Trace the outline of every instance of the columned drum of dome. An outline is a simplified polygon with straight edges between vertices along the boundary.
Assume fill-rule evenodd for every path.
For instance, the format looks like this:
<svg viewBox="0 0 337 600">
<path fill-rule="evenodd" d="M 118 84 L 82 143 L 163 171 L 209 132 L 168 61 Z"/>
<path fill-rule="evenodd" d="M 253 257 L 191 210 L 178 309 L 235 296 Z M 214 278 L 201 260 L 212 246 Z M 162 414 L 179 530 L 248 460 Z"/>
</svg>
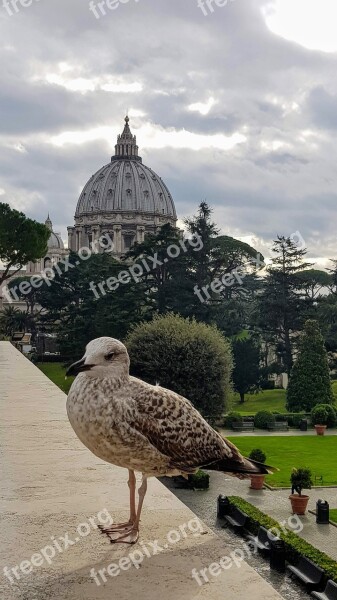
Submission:
<svg viewBox="0 0 337 600">
<path fill-rule="evenodd" d="M 129 118 L 126 117 L 123 133 L 118 136 L 115 148 L 115 155 L 111 158 L 111 162 L 100 169 L 92 176 L 85 186 L 78 201 L 75 216 L 75 225 L 68 228 L 69 242 L 69 248 L 76 251 L 82 247 L 89 246 L 102 235 L 108 233 L 113 240 L 115 255 L 120 256 L 129 250 L 135 242 L 142 242 L 147 233 L 157 233 L 162 225 L 169 223 L 175 227 L 177 219 L 174 203 L 171 194 L 162 179 L 152 170 L 144 165 L 138 151 L 136 136 L 132 135 L 129 125 Z"/>
</svg>

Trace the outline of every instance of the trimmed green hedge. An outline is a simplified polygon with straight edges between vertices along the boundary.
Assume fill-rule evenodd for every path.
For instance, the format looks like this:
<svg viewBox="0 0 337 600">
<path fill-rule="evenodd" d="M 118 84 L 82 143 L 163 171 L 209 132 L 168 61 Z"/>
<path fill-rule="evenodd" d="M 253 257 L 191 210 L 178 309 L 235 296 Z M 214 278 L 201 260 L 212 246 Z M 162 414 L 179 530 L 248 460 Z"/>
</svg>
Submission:
<svg viewBox="0 0 337 600">
<path fill-rule="evenodd" d="M 194 489 L 209 489 L 209 487 L 210 475 L 202 470 L 199 469 L 195 474 L 192 474 L 188 476 L 188 482 L 190 486 Z"/>
<path fill-rule="evenodd" d="M 243 419 L 243 418 L 241 414 L 237 412 L 230 412 L 229 414 L 225 416 L 224 422 L 224 426 L 230 428 L 232 427 L 233 423 L 236 423 L 242 425 Z"/>
<path fill-rule="evenodd" d="M 254 424 L 256 428 L 263 429 L 268 429 L 268 426 L 273 426 L 275 423 L 275 415 L 269 411 L 259 411 L 255 416 L 254 420 Z"/>
<path fill-rule="evenodd" d="M 275 418 L 276 422 L 283 422 L 287 421 L 290 427 L 298 428 L 299 424 L 302 419 L 307 419 L 310 426 L 311 420 L 311 413 L 281 413 L 277 411 L 271 411 L 273 413 L 267 412 L 268 415 L 272 414 Z M 236 412 L 232 412 L 225 416 L 224 426 L 230 427 L 233 420 L 233 415 L 235 416 L 236 420 L 240 420 L 236 416 L 241 414 Z M 246 415 L 246 414 L 242 417 L 245 421 L 250 420 L 254 421 L 256 415 Z M 264 415 L 266 411 L 260 411 L 259 415 L 262 412 Z"/>
<path fill-rule="evenodd" d="M 323 552 L 319 550 L 290 530 L 285 534 L 278 522 L 265 514 L 248 502 L 236 496 L 228 496 L 231 505 L 235 506 L 247 514 L 248 518 L 248 523 L 246 526 L 253 534 L 257 534 L 260 525 L 268 529 L 277 528 L 280 532 L 279 536 L 285 543 L 287 560 L 291 563 L 297 563 L 301 556 L 303 556 L 313 561 L 315 564 L 323 569 L 327 577 L 337 583 L 337 563 L 331 558 Z"/>
</svg>

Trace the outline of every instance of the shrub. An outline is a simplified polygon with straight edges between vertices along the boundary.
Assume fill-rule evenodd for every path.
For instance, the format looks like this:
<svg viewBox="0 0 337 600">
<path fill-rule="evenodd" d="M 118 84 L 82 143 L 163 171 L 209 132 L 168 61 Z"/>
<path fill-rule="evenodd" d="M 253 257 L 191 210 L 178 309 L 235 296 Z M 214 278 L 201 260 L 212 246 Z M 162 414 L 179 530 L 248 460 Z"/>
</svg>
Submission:
<svg viewBox="0 0 337 600">
<path fill-rule="evenodd" d="M 241 414 L 237 412 L 230 412 L 229 414 L 225 416 L 224 423 L 225 427 L 231 428 L 233 424 L 233 423 L 237 423 L 241 425 L 242 425 L 242 423 L 243 419 Z"/>
<path fill-rule="evenodd" d="M 290 563 L 295 563 L 303 556 L 311 560 L 316 564 L 323 569 L 327 577 L 330 578 L 337 583 L 337 563 L 323 552 L 317 549 L 295 533 L 289 530 L 285 532 L 278 522 L 266 515 L 246 501 L 238 497 L 230 496 L 229 498 L 230 504 L 237 507 L 248 515 L 248 519 L 246 525 L 247 529 L 256 535 L 260 526 L 264 526 L 267 530 L 272 530 L 273 532 L 277 529 L 279 533 L 278 536 L 285 542 L 286 554 L 286 558 Z"/>
<path fill-rule="evenodd" d="M 295 467 L 292 472 L 290 479 L 292 486 L 295 490 L 301 497 L 302 494 L 302 489 L 311 489 L 312 483 L 312 478 L 311 469 L 303 467 L 296 469 Z"/>
<path fill-rule="evenodd" d="M 289 426 L 294 427 L 299 427 L 300 422 L 304 419 L 310 419 L 310 414 L 302 413 L 289 413 L 287 418 Z"/>
<path fill-rule="evenodd" d="M 138 376 L 152 384 L 158 383 L 162 386 L 172 390 L 188 398 L 203 415 L 212 419 L 222 416 L 227 406 L 231 390 L 230 382 L 233 365 L 232 356 L 229 342 L 225 339 L 219 330 L 214 327 L 175 315 L 171 314 L 155 318 L 152 322 L 142 323 L 134 328 L 127 338 L 126 342 L 131 360 L 131 371 L 133 375 Z"/>
<path fill-rule="evenodd" d="M 261 381 L 260 386 L 262 390 L 270 390 L 275 389 L 275 381 L 270 379 L 266 379 Z"/>
<path fill-rule="evenodd" d="M 335 409 L 331 405 L 327 404 L 320 404 L 313 408 L 311 415 L 311 420 L 313 425 L 326 425 L 329 427 L 333 427 L 336 425 L 337 417 Z"/>
<path fill-rule="evenodd" d="M 189 487 L 193 488 L 194 489 L 208 489 L 209 487 L 209 482 L 210 478 L 209 474 L 199 469 L 196 473 L 188 476 Z"/>
<path fill-rule="evenodd" d="M 304 410 L 309 411 L 315 406 L 320 403 L 333 404 L 334 400 L 331 384 L 328 357 L 317 321 L 312 320 L 308 320 L 305 325 L 299 348 L 299 354 L 291 372 L 287 393 L 287 409 L 291 411 L 299 411 Z"/>
<path fill-rule="evenodd" d="M 260 411 L 256 413 L 254 420 L 254 424 L 256 428 L 263 429 L 268 429 L 268 426 L 271 425 L 275 424 L 275 415 L 268 411 Z"/>
<path fill-rule="evenodd" d="M 250 452 L 249 457 L 250 459 L 257 462 L 261 463 L 265 463 L 267 457 L 266 456 L 264 452 L 260 449 L 254 449 Z"/>
</svg>

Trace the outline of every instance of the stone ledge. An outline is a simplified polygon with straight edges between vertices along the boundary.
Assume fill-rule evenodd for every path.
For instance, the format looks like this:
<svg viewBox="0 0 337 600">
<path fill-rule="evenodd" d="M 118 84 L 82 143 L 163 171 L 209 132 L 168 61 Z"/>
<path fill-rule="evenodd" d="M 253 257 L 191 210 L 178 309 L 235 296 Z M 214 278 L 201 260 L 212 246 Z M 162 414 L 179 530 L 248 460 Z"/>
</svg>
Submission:
<svg viewBox="0 0 337 600">
<path fill-rule="evenodd" d="M 25 575 L 19 570 L 20 578 L 12 586 L 3 574 L 3 567 L 13 568 L 52 543 L 51 536 L 57 540 L 67 534 L 74 541 L 77 526 L 105 509 L 117 520 L 126 517 L 128 504 L 127 472 L 100 461 L 81 445 L 68 423 L 65 406 L 65 395 L 32 364 L 9 343 L 0 341 L 1 470 L 3 481 L 0 501 L 1 511 L 4 515 L 0 553 L 0 596 L 7 600 L 78 600 L 109 600 L 113 597 L 119 600 L 157 600 L 160 593 L 162 600 L 199 599 L 224 599 L 246 600 L 248 593 L 251 599 L 277 600 L 281 596 L 244 562 L 240 568 L 232 567 L 201 587 L 192 578 L 192 570 L 205 568 L 230 553 L 216 535 L 204 526 L 205 534 L 196 537 L 191 533 L 159 554 L 144 559 L 140 569 L 131 568 L 97 586 L 90 574 L 92 567 L 97 572 L 127 556 L 140 547 L 113 546 L 95 529 L 66 550 L 56 554 L 50 565 L 46 564 Z M 141 539 L 146 546 L 155 541 L 163 542 L 172 531 L 196 518 L 194 514 L 157 480 L 151 479 L 142 518 Z"/>
</svg>

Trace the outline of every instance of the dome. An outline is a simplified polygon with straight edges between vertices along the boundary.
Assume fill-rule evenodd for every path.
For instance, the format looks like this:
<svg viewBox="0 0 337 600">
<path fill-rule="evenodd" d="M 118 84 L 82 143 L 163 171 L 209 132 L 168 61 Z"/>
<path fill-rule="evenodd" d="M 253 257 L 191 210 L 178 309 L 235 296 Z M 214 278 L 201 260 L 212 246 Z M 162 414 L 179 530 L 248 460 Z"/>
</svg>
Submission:
<svg viewBox="0 0 337 600">
<path fill-rule="evenodd" d="M 49 250 L 53 250 L 58 249 L 64 250 L 64 244 L 62 239 L 59 233 L 55 233 L 52 228 L 52 223 L 49 215 L 48 213 L 47 221 L 46 219 L 45 224 L 50 231 L 50 236 L 47 243 L 48 249 Z"/>
<path fill-rule="evenodd" d="M 126 117 L 124 131 L 118 137 L 115 149 L 115 155 L 111 158 L 111 162 L 100 169 L 92 176 L 83 189 L 76 208 L 75 219 L 85 215 L 87 216 L 102 213 L 148 213 L 173 220 L 177 219 L 174 203 L 171 194 L 162 179 L 151 169 L 143 164 L 141 159 L 138 155 L 138 147 L 136 143 L 136 137 L 132 135 L 129 126 L 129 118 Z"/>
<path fill-rule="evenodd" d="M 48 245 L 48 250 L 60 249 L 64 250 L 64 245 L 63 241 L 58 233 L 51 232 L 47 245 Z"/>
</svg>

